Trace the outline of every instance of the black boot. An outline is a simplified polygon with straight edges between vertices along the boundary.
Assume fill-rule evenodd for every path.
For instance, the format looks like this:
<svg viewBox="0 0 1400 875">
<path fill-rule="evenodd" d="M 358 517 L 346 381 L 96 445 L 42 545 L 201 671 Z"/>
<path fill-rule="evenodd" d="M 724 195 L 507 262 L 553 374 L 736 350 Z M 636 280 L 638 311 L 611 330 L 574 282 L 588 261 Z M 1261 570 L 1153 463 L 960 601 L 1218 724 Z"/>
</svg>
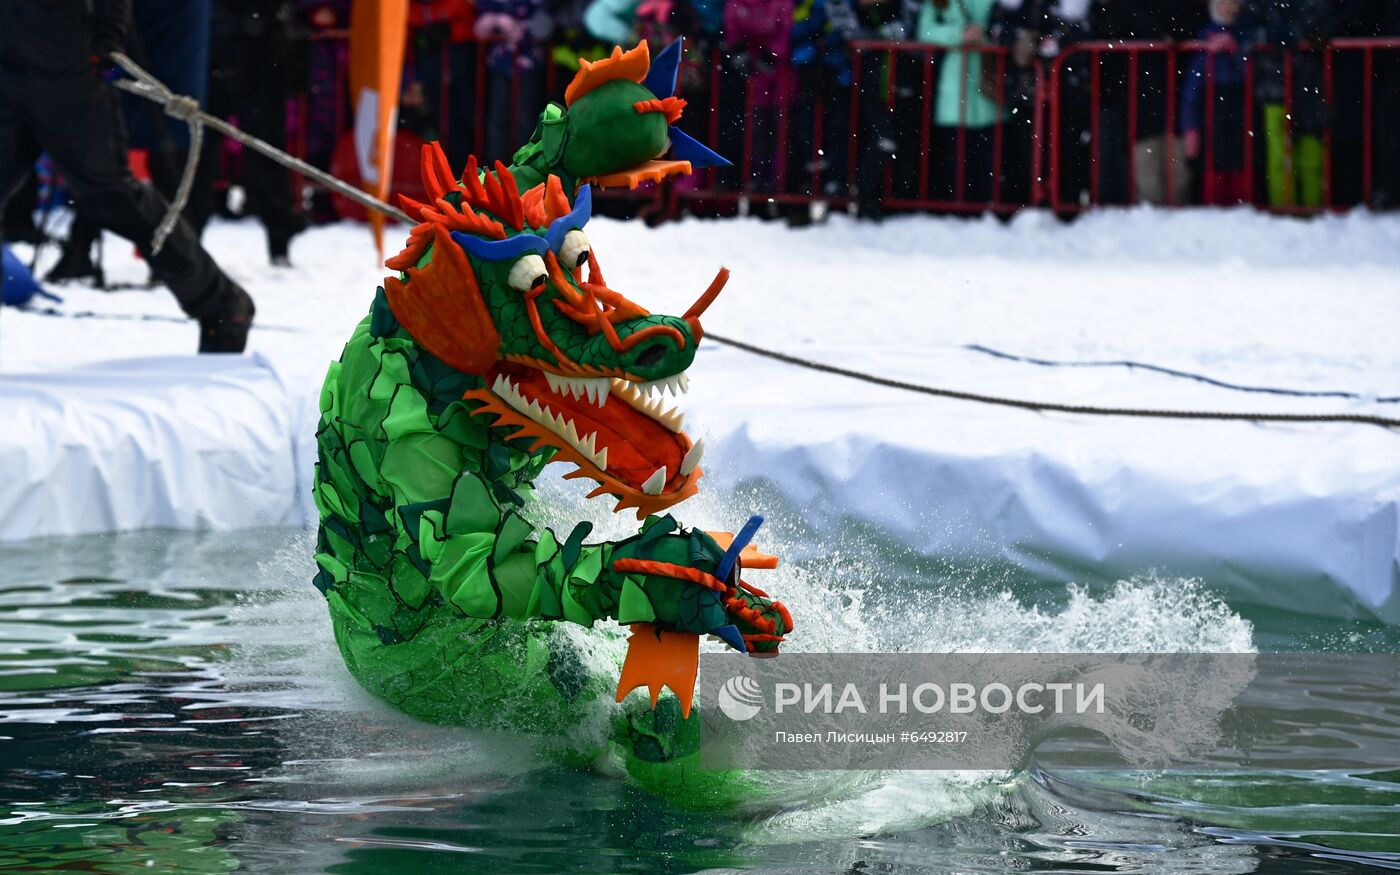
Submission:
<svg viewBox="0 0 1400 875">
<path fill-rule="evenodd" d="M 5 242 L 18 243 L 23 243 L 36 246 L 42 243 L 47 239 L 41 230 L 31 220 L 27 222 L 19 221 L 14 224 L 5 224 L 2 237 Z"/>
<path fill-rule="evenodd" d="M 230 305 L 218 314 L 199 320 L 200 330 L 199 353 L 242 353 L 246 346 L 247 337 L 255 314 L 255 308 L 251 298 L 241 287 L 233 283 L 233 293 L 227 297 Z"/>
<path fill-rule="evenodd" d="M 45 281 L 51 283 L 62 283 L 72 281 L 92 279 L 98 287 L 102 285 L 102 273 L 91 257 L 89 245 L 65 245 L 58 261 L 46 275 Z"/>
<path fill-rule="evenodd" d="M 309 224 L 305 216 L 299 213 L 294 213 L 283 222 L 268 226 L 269 259 L 272 266 L 283 268 L 291 267 L 289 255 L 289 249 L 292 238 L 305 230 Z"/>
<path fill-rule="evenodd" d="M 269 261 L 271 266 L 281 268 L 291 268 L 289 253 L 289 238 L 269 238 Z"/>
</svg>

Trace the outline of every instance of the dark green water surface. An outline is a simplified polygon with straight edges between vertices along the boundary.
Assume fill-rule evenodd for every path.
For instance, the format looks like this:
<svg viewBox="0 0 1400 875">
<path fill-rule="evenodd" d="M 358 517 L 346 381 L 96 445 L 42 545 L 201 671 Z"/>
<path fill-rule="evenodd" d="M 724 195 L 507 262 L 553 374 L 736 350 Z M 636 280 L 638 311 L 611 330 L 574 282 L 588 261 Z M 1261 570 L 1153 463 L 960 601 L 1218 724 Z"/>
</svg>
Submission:
<svg viewBox="0 0 1400 875">
<path fill-rule="evenodd" d="M 524 740 L 495 738 L 407 720 L 361 693 L 338 661 L 320 598 L 310 586 L 310 536 L 304 532 L 267 531 L 235 534 L 142 533 L 0 544 L 0 872 L 646 872 L 1335 872 L 1400 867 L 1400 772 L 1159 774 L 917 773 L 813 779 L 808 793 L 773 809 L 720 818 L 671 808 L 613 778 L 547 765 Z M 806 649 L 820 650 L 855 636 L 874 648 L 1132 651 L 1136 649 L 1395 650 L 1400 631 L 1377 621 L 1303 618 L 1282 605 L 1237 604 L 1205 583 L 1156 578 L 1083 588 L 1037 581 L 1010 569 L 928 567 L 894 557 L 879 570 L 852 569 L 844 582 L 822 581 L 822 568 L 795 563 L 777 589 L 789 600 L 823 602 Z"/>
</svg>

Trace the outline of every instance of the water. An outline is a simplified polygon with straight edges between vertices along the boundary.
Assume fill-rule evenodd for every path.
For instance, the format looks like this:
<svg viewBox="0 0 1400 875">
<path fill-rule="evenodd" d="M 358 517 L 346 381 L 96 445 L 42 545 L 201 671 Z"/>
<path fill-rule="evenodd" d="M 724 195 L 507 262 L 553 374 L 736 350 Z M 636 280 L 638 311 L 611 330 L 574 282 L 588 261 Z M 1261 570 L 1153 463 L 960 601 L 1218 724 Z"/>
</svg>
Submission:
<svg viewBox="0 0 1400 875">
<path fill-rule="evenodd" d="M 962 872 L 1342 872 L 1364 867 L 1400 868 L 1400 770 L 1387 773 L 1124 774 L 946 773 L 811 775 L 787 785 L 784 803 L 732 817 L 702 816 L 671 808 L 610 778 L 548 765 L 525 741 L 415 723 L 362 694 L 339 662 L 319 595 L 312 589 L 309 533 L 261 531 L 233 534 L 145 533 L 0 544 L 0 872 L 42 871 L 635 872 L 763 871 L 865 873 Z M 1032 579 L 1014 568 L 929 562 L 865 532 L 797 559 L 770 584 L 791 603 L 805 605 L 802 649 L 1013 650 L 1103 650 L 1396 649 L 1400 629 L 1291 615 L 1284 606 L 1233 605 L 1205 583 L 1158 577 L 1071 587 Z M 812 543 L 795 523 L 769 533 L 769 542 Z"/>
</svg>

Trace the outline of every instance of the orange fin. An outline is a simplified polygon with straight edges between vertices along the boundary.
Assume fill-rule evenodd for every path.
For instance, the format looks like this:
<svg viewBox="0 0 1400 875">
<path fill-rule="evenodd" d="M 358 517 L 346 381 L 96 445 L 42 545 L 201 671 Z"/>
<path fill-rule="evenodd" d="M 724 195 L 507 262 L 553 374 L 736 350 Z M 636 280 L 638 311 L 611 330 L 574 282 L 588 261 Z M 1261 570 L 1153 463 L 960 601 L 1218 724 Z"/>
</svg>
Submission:
<svg viewBox="0 0 1400 875">
<path fill-rule="evenodd" d="M 680 702 L 683 717 L 689 718 L 691 711 L 698 669 L 699 635 L 692 633 L 667 631 L 659 629 L 649 623 L 635 623 L 630 626 L 631 633 L 615 699 L 620 702 L 634 689 L 644 686 L 648 688 L 651 704 L 655 708 L 663 687 L 670 687 Z"/>
<path fill-rule="evenodd" d="M 755 544 L 751 543 L 744 547 L 740 554 L 740 561 L 743 569 L 748 570 L 752 569 L 769 570 L 775 569 L 779 566 L 780 558 L 775 555 L 760 552 Z M 727 551 L 734 538 L 734 534 L 729 532 L 710 531 L 706 533 L 717 542 L 721 549 Z"/>
<path fill-rule="evenodd" d="M 650 69 L 649 45 L 643 41 L 625 53 L 621 47 L 614 47 L 610 56 L 594 61 L 580 57 L 578 71 L 565 90 L 565 105 L 569 106 L 589 92 L 610 81 L 621 79 L 641 83 Z"/>
</svg>

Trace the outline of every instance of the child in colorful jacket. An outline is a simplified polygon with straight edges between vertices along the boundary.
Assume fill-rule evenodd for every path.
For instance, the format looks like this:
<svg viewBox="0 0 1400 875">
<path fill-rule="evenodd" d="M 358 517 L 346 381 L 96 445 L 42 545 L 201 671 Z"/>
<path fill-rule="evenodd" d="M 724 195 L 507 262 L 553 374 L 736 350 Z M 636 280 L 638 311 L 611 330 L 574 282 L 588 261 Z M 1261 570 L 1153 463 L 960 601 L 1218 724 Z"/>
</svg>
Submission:
<svg viewBox="0 0 1400 875">
<path fill-rule="evenodd" d="M 1245 50 L 1250 30 L 1243 18 L 1243 0 L 1210 0 L 1211 22 L 1197 34 L 1197 40 L 1207 43 L 1207 49 L 1192 56 L 1182 85 L 1180 127 L 1186 157 L 1202 161 L 1202 202 L 1209 205 L 1235 205 L 1247 199 L 1244 145 L 1247 122 L 1244 109 Z"/>
</svg>

